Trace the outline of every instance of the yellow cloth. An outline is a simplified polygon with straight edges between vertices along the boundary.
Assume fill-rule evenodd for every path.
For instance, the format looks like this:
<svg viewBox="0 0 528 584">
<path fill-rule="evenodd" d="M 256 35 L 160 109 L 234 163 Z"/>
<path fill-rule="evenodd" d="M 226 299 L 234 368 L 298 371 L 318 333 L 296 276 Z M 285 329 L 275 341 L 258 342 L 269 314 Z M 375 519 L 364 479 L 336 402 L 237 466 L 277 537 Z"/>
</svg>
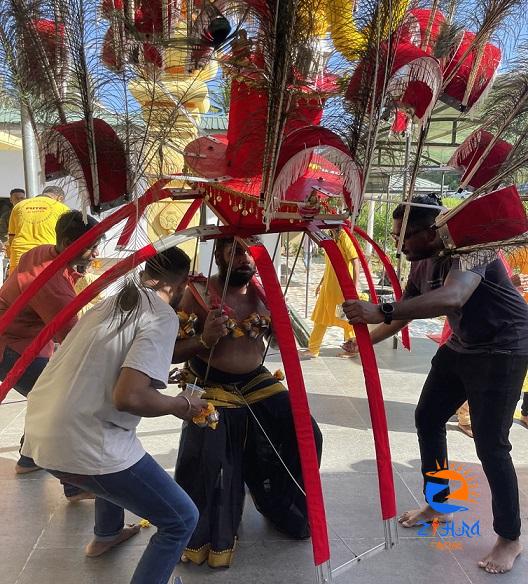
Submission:
<svg viewBox="0 0 528 584">
<path fill-rule="evenodd" d="M 66 205 L 47 196 L 39 196 L 23 200 L 14 206 L 10 216 L 8 230 L 9 234 L 10 274 L 14 271 L 19 262 L 20 258 L 23 254 L 37 246 L 45 244 L 56 245 L 56 238 L 55 227 L 60 216 L 71 210 Z"/>
<path fill-rule="evenodd" d="M 318 356 L 319 354 L 324 336 L 328 327 L 324 325 L 322 325 L 315 323 L 310 335 L 308 347 L 309 352 L 314 356 Z M 346 342 L 355 338 L 355 333 L 352 325 L 343 320 L 340 325 L 343 329 L 344 342 Z"/>
<path fill-rule="evenodd" d="M 344 301 L 344 298 L 335 272 L 328 258 L 325 255 L 325 268 L 320 291 L 311 319 L 314 323 L 327 326 L 338 326 L 345 328 L 344 324 L 349 325 L 346 320 L 337 316 L 337 312 Z M 342 230 L 337 241 L 337 246 L 341 252 L 345 261 L 348 265 L 351 276 L 353 277 L 353 262 L 358 256 L 354 247 L 348 235 Z"/>
<path fill-rule="evenodd" d="M 508 263 L 514 272 L 518 272 L 525 275 L 528 275 L 528 247 L 521 247 L 523 248 L 518 248 L 510 254 L 507 258 Z M 523 294 L 525 300 L 528 301 L 528 293 Z"/>
<path fill-rule="evenodd" d="M 520 272 L 521 274 L 528 275 L 528 247 L 521 247 L 523 248 L 518 248 L 510 254 L 507 258 L 507 260 L 512 270 Z M 526 376 L 522 388 L 523 392 L 528 392 L 528 376 Z M 523 294 L 524 298 L 528 303 L 528 293 Z"/>
</svg>

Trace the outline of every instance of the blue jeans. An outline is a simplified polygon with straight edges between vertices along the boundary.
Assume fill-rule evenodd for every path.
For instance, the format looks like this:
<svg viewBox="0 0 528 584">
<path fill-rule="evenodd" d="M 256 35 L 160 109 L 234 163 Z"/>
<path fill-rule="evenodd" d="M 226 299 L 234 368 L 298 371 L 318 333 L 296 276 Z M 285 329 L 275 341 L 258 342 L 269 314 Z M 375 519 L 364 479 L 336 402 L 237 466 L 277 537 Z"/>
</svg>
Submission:
<svg viewBox="0 0 528 584">
<path fill-rule="evenodd" d="M 49 359 L 44 357 L 37 357 L 29 365 L 13 388 L 26 398 L 33 388 L 38 378 L 48 363 Z M 0 379 L 4 379 L 11 370 L 21 355 L 7 346 L 4 350 L 3 358 L 0 362 Z M 21 453 L 17 465 L 28 468 L 36 465 L 32 458 L 24 456 Z M 78 494 L 81 490 L 73 486 L 62 482 L 65 496 L 68 497 Z M 22 436 L 20 441 L 21 449 L 24 440 L 24 436 Z"/>
<path fill-rule="evenodd" d="M 149 454 L 145 454 L 141 460 L 131 467 L 121 472 L 102 475 L 79 475 L 50 470 L 54 476 L 96 494 L 95 505 L 95 539 L 102 541 L 116 537 L 124 527 L 124 508 L 148 520 L 157 527 L 157 531 L 151 538 L 132 577 L 131 584 L 167 584 L 198 522 L 198 510 L 188 495 Z"/>
</svg>

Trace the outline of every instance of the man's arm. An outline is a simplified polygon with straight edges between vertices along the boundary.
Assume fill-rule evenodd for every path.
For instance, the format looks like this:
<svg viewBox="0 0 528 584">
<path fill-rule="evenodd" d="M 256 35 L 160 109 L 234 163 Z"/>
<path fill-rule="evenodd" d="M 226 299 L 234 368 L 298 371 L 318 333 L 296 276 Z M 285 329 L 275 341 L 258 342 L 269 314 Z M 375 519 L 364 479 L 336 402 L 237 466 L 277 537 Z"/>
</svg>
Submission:
<svg viewBox="0 0 528 584">
<path fill-rule="evenodd" d="M 127 367 L 123 367 L 113 390 L 113 402 L 117 410 L 144 417 L 157 417 L 165 415 L 172 415 L 188 421 L 193 417 L 199 415 L 202 409 L 207 407 L 207 401 L 196 397 L 170 396 L 162 394 L 156 389 L 152 387 L 150 378 L 140 371 Z"/>
<path fill-rule="evenodd" d="M 393 319 L 397 321 L 406 321 L 441 316 L 462 308 L 469 299 L 482 280 L 481 276 L 471 271 L 451 270 L 448 275 L 442 287 L 413 298 L 394 303 Z M 346 301 L 343 305 L 344 312 L 351 324 L 361 323 L 378 324 L 383 322 L 384 317 L 377 305 L 366 302 L 356 301 Z"/>
<path fill-rule="evenodd" d="M 409 324 L 410 320 L 393 320 L 391 324 L 387 325 L 383 323 L 378 326 L 370 331 L 370 337 L 373 344 L 376 344 L 382 341 L 395 335 L 408 324 Z"/>
</svg>

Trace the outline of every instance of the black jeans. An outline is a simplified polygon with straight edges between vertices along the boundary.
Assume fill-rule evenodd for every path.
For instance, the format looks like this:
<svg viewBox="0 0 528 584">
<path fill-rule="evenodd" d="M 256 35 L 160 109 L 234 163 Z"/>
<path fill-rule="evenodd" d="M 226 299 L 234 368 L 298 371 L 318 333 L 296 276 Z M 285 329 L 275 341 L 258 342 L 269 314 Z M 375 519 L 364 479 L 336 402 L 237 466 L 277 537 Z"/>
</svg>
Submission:
<svg viewBox="0 0 528 584">
<path fill-rule="evenodd" d="M 493 525 L 495 532 L 506 539 L 514 540 L 519 537 L 521 528 L 517 479 L 510 453 L 509 432 L 528 366 L 528 356 L 505 353 L 466 354 L 456 352 L 444 345 L 438 351 L 432 361 L 432 367 L 425 383 L 415 414 L 425 488 L 425 473 L 435 471 L 437 462 L 441 465 L 447 460 L 446 423 L 467 398 L 469 402 L 472 427 L 476 449 L 490 487 L 492 497 Z M 449 492 L 447 488 L 439 494 L 439 500 L 444 500 Z"/>
</svg>

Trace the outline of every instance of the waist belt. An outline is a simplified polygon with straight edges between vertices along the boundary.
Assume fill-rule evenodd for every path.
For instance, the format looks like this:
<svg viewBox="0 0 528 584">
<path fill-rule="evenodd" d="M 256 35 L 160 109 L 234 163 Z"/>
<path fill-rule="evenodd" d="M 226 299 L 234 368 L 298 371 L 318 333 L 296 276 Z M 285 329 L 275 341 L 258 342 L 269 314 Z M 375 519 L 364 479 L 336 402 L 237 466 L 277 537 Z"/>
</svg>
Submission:
<svg viewBox="0 0 528 584">
<path fill-rule="evenodd" d="M 222 384 L 211 382 L 201 387 L 206 391 L 201 397 L 209 402 L 216 407 L 236 408 L 243 407 L 259 402 L 281 392 L 287 391 L 283 384 L 278 381 L 275 377 L 268 372 L 256 376 L 244 385 L 239 387 L 238 384 Z M 201 379 L 190 368 L 184 370 L 184 380 L 190 383 L 203 384 L 203 380 Z M 264 387 L 257 387 L 266 382 L 272 382 Z"/>
</svg>

